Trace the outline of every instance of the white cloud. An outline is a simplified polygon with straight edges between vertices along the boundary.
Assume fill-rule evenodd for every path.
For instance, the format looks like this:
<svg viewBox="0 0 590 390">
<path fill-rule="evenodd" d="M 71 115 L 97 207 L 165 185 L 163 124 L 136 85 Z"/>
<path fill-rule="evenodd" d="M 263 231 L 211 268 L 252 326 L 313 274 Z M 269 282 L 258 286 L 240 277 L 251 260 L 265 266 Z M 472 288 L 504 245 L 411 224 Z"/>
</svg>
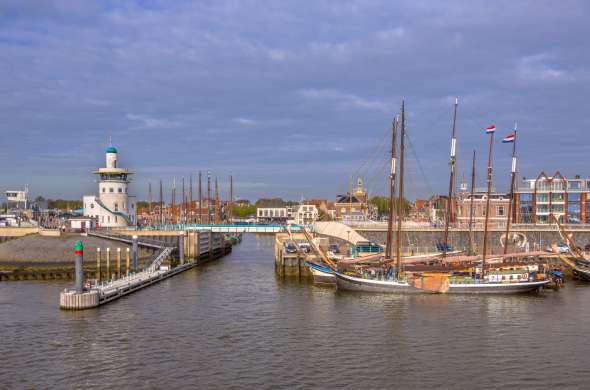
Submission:
<svg viewBox="0 0 590 390">
<path fill-rule="evenodd" d="M 151 129 L 174 128 L 178 127 L 182 124 L 179 122 L 170 120 L 151 117 L 147 115 L 139 114 L 135 114 L 127 113 L 126 116 L 127 119 L 132 121 L 139 122 L 139 125 L 132 129 Z"/>
<path fill-rule="evenodd" d="M 323 101 L 329 103 L 335 104 L 337 108 L 342 109 L 351 109 L 349 108 L 366 110 L 389 111 L 393 108 L 392 104 L 383 100 L 368 99 L 354 94 L 341 92 L 333 89 L 319 89 L 310 88 L 306 89 L 298 90 L 299 95 L 308 100 Z"/>
<path fill-rule="evenodd" d="M 525 80 L 542 81 L 557 81 L 570 79 L 570 75 L 566 71 L 558 69 L 556 67 L 549 64 L 550 56 L 544 53 L 523 57 L 518 60 L 517 69 L 520 77 Z"/>
</svg>

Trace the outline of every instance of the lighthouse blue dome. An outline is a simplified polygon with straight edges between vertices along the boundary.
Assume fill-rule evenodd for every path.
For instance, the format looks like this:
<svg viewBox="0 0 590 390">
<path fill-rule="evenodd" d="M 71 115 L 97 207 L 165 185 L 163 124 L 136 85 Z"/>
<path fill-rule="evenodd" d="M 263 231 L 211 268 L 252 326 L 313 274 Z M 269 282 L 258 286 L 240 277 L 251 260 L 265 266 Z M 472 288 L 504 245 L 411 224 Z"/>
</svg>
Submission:
<svg viewBox="0 0 590 390">
<path fill-rule="evenodd" d="M 117 148 L 114 147 L 114 146 L 110 146 L 106 149 L 106 153 L 118 153 Z"/>
</svg>

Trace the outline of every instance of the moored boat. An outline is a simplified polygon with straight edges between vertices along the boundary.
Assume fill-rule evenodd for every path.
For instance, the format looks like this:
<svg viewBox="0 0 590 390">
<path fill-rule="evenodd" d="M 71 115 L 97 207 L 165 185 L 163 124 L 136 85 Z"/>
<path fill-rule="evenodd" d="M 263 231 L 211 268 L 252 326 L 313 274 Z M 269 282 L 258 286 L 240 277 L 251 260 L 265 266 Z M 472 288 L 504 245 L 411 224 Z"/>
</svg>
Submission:
<svg viewBox="0 0 590 390">
<path fill-rule="evenodd" d="M 309 267 L 312 274 L 314 283 L 323 284 L 335 284 L 336 280 L 333 270 L 329 267 L 321 265 L 311 262 L 304 262 Z"/>
<path fill-rule="evenodd" d="M 417 288 L 406 280 L 389 279 L 363 278 L 357 276 L 353 276 L 338 272 L 334 272 L 338 289 L 362 292 L 385 293 L 430 293 L 430 291 Z"/>
</svg>

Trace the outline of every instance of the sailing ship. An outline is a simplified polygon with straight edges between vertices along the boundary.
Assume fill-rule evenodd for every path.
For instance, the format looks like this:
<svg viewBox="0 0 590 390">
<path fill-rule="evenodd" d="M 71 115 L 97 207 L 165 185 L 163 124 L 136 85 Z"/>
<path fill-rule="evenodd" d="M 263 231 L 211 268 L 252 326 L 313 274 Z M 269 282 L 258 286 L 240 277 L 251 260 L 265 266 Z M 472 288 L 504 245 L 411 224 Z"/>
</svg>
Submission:
<svg viewBox="0 0 590 390">
<path fill-rule="evenodd" d="M 460 271 L 428 272 L 428 268 L 419 273 L 403 273 L 402 257 L 400 252 L 401 234 L 401 224 L 403 217 L 402 201 L 403 197 L 405 123 L 404 102 L 402 102 L 401 121 L 399 181 L 397 212 L 397 228 L 395 244 L 396 256 L 395 267 L 382 272 L 378 269 L 371 272 L 364 272 L 362 276 L 339 271 L 335 271 L 336 282 L 339 289 L 359 291 L 402 293 L 420 293 L 433 292 L 459 294 L 481 294 L 516 293 L 536 291 L 550 282 L 541 273 L 517 266 L 509 266 L 488 268 L 486 264 L 489 214 L 493 169 L 492 161 L 495 125 L 488 127 L 485 132 L 490 135 L 488 155 L 487 190 L 483 249 L 479 273 L 475 267 L 471 267 L 471 272 Z M 455 102 L 451 140 L 449 194 L 446 210 L 443 251 L 442 255 L 443 259 L 449 255 L 449 226 L 453 220 L 453 193 L 455 185 L 456 145 L 456 125 L 458 98 Z M 395 193 L 397 156 L 396 152 L 397 116 L 393 124 L 390 185 L 390 213 L 388 227 L 385 260 L 381 265 L 383 270 L 392 263 L 394 205 L 393 198 Z M 511 194 L 511 203 L 513 202 L 514 178 L 516 171 L 516 150 L 514 144 L 513 149 Z M 509 208 L 509 220 L 512 213 L 512 207 Z M 470 216 L 470 225 L 473 219 L 471 211 Z M 470 244 L 470 252 L 473 244 L 471 237 Z M 510 224 L 505 235 L 508 237 Z"/>
<path fill-rule="evenodd" d="M 397 114 L 392 124 L 391 168 L 390 173 L 390 194 L 388 227 L 385 252 L 385 261 L 381 263 L 379 269 L 365 272 L 361 275 L 340 270 L 334 272 L 338 289 L 354 291 L 385 293 L 429 293 L 428 289 L 415 286 L 414 278 L 409 278 L 402 272 L 401 239 L 401 229 L 403 210 L 405 136 L 406 132 L 405 123 L 405 104 L 402 100 L 401 109 L 401 124 Z M 399 178 L 396 178 L 397 170 L 397 135 L 398 125 L 400 129 L 400 137 Z M 395 246 L 395 266 L 393 266 L 393 225 L 395 217 L 397 224 Z M 399 181 L 399 189 L 397 205 L 395 205 L 394 199 L 397 181 Z"/>
<path fill-rule="evenodd" d="M 553 213 L 549 214 L 558 227 L 560 236 L 564 241 L 570 254 L 569 256 L 556 248 L 554 250 L 565 264 L 571 268 L 573 276 L 577 279 L 584 281 L 590 282 L 590 260 L 574 242 L 572 233 L 566 231 L 564 227 Z"/>
<path fill-rule="evenodd" d="M 517 293 L 535 291 L 551 282 L 542 275 L 536 271 L 530 272 L 529 268 L 517 267 L 496 267 L 496 269 L 486 269 L 486 262 L 488 238 L 488 228 L 491 190 L 492 186 L 493 168 L 492 158 L 494 138 L 496 126 L 492 125 L 486 128 L 486 133 L 490 134 L 488 152 L 487 185 L 482 258 L 480 272 L 473 272 L 468 275 L 455 275 L 451 273 L 449 277 L 449 287 L 447 293 L 479 294 L 486 293 Z M 510 203 L 505 237 L 509 237 L 510 222 L 512 217 L 512 208 L 516 170 L 516 127 L 513 138 L 512 177 L 510 195 Z M 505 240 L 504 254 L 507 254 L 508 239 Z"/>
</svg>

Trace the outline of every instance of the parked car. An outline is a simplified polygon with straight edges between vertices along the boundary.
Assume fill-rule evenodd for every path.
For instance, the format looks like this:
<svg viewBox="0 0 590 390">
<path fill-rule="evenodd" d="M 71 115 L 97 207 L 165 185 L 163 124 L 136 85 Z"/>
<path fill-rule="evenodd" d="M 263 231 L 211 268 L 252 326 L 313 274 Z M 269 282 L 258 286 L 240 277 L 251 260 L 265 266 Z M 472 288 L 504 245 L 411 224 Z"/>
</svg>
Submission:
<svg viewBox="0 0 590 390">
<path fill-rule="evenodd" d="M 569 252 L 569 248 L 566 244 L 562 243 L 558 243 L 556 247 L 557 253 L 565 253 Z"/>
<path fill-rule="evenodd" d="M 328 250 L 335 254 L 339 254 L 340 253 L 340 249 L 338 245 L 339 244 L 330 244 Z"/>
<path fill-rule="evenodd" d="M 297 253 L 297 247 L 291 242 L 285 242 L 283 245 L 286 253 Z"/>
<path fill-rule="evenodd" d="M 311 251 L 311 246 L 308 242 L 304 241 L 302 241 L 298 243 L 299 248 L 305 253 L 310 253 Z"/>
</svg>

